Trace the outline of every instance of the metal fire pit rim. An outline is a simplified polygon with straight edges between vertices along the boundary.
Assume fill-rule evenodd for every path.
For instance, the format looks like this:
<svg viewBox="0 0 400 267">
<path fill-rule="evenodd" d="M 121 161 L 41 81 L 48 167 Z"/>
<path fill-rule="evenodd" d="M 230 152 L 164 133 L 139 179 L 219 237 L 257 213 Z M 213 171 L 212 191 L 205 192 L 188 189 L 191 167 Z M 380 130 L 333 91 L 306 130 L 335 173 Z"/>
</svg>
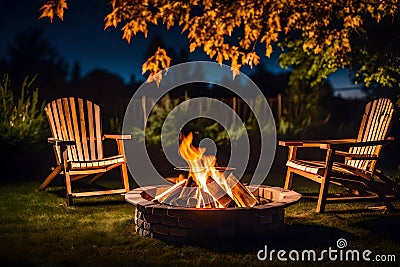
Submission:
<svg viewBox="0 0 400 267">
<path fill-rule="evenodd" d="M 192 172 L 196 173 L 197 172 L 201 172 L 209 168 L 214 169 L 220 171 L 232 171 L 236 169 L 237 168 L 229 167 L 218 166 L 216 167 L 206 167 L 195 169 L 197 168 L 192 168 L 188 166 L 184 166 L 180 167 L 175 167 L 174 169 L 179 171 Z"/>
</svg>

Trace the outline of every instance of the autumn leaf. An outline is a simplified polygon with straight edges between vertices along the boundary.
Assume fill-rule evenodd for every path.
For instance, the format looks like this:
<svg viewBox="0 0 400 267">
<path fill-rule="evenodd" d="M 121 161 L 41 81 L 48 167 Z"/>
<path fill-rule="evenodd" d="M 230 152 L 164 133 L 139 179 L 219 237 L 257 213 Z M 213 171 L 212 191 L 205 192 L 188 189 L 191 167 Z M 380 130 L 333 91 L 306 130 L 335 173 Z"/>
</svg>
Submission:
<svg viewBox="0 0 400 267">
<path fill-rule="evenodd" d="M 240 74 L 240 70 L 239 72 L 241 65 L 239 64 L 236 63 L 238 62 L 233 62 L 230 69 L 231 69 L 233 78 L 234 80 L 236 76 Z"/>
<path fill-rule="evenodd" d="M 149 58 L 142 66 L 142 74 L 147 73 L 145 72 L 150 72 L 149 76 L 148 77 L 147 82 L 156 82 L 156 83 L 158 87 L 162 79 L 162 72 L 164 69 L 166 73 L 167 72 L 170 65 L 171 58 L 168 56 L 165 49 L 158 47 L 158 48 L 154 55 Z"/>
<path fill-rule="evenodd" d="M 360 16 L 346 16 L 344 19 L 344 27 L 356 28 L 360 26 L 362 24 L 362 20 Z"/>
<path fill-rule="evenodd" d="M 190 49 L 189 47 L 190 52 L 193 52 L 197 46 L 196 43 L 192 42 L 191 44 L 190 42 Z"/>
<path fill-rule="evenodd" d="M 66 0 L 49 0 L 38 10 L 43 12 L 42 13 L 39 18 L 39 19 L 48 17 L 52 23 L 54 16 L 55 15 L 56 15 L 62 20 L 63 20 L 64 14 L 64 9 L 68 9 L 67 5 Z"/>
</svg>

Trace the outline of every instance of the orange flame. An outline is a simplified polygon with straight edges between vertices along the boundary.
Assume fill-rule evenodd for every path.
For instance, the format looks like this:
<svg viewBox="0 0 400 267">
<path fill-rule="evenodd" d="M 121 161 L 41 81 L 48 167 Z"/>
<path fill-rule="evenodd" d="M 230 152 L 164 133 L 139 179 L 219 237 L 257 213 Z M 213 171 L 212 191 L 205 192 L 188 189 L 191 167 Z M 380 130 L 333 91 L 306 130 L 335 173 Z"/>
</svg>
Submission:
<svg viewBox="0 0 400 267">
<path fill-rule="evenodd" d="M 204 155 L 206 148 L 198 147 L 200 148 L 195 147 L 192 143 L 193 139 L 193 134 L 189 133 L 186 137 L 181 134 L 181 143 L 179 147 L 179 153 L 184 160 L 188 163 L 190 169 L 189 176 L 192 176 L 193 180 L 195 181 L 199 188 L 198 192 L 196 196 L 197 200 L 197 204 L 196 207 L 202 207 L 207 206 L 208 202 L 201 194 L 201 190 L 211 196 L 211 202 L 212 200 L 217 208 L 222 208 L 223 206 L 216 197 L 212 194 L 210 192 L 207 184 L 212 183 L 215 181 L 219 187 L 223 188 L 225 193 L 232 197 L 233 197 L 231 189 L 227 184 L 225 175 L 221 172 L 216 169 L 217 165 L 215 156 L 210 156 Z"/>
<path fill-rule="evenodd" d="M 185 138 L 182 133 L 181 137 L 181 143 L 179 147 L 179 152 L 182 158 L 190 164 L 189 162 L 192 162 L 200 160 L 206 150 L 205 148 L 197 148 L 192 145 L 193 137 L 193 135 L 191 131 Z"/>
</svg>

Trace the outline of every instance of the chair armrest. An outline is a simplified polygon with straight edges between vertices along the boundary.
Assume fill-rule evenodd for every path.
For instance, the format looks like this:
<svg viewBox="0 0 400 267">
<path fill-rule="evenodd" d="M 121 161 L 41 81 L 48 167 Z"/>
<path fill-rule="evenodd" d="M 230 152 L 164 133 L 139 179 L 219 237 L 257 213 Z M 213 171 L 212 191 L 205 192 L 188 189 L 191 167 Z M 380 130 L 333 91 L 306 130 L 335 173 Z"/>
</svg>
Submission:
<svg viewBox="0 0 400 267">
<path fill-rule="evenodd" d="M 102 137 L 105 138 L 110 139 L 114 139 L 116 142 L 118 150 L 118 152 L 120 155 L 124 155 L 124 147 L 122 139 L 123 140 L 129 140 L 131 139 L 131 135 L 117 135 L 119 134 L 112 135 L 106 134 Z"/>
<path fill-rule="evenodd" d="M 102 137 L 105 139 L 109 139 L 124 140 L 129 140 L 131 139 L 131 135 L 127 134 L 123 135 L 119 134 L 106 134 Z"/>
<path fill-rule="evenodd" d="M 322 148 L 321 147 L 321 145 L 329 144 L 344 143 L 352 143 L 356 142 L 356 139 L 333 139 L 331 140 L 295 140 L 283 141 L 279 141 L 279 145 L 284 146 L 306 147 Z"/>
<path fill-rule="evenodd" d="M 64 146 L 71 145 L 75 145 L 76 143 L 76 141 L 72 140 L 62 140 L 54 138 L 48 138 L 48 143 L 58 146 L 66 145 Z"/>
<path fill-rule="evenodd" d="M 369 141 L 357 142 L 358 141 L 352 142 L 343 142 L 329 143 L 321 144 L 320 147 L 322 149 L 347 149 L 351 147 L 360 147 L 369 146 L 384 145 L 395 139 L 393 137 L 389 137 L 386 139 L 373 141 Z"/>
</svg>

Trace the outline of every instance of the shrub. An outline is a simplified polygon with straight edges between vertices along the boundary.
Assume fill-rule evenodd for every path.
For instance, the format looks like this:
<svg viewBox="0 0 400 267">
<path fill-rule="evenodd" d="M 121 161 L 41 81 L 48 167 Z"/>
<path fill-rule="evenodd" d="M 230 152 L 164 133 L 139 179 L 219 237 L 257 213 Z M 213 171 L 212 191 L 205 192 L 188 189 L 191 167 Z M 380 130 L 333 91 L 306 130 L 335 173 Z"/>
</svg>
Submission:
<svg viewBox="0 0 400 267">
<path fill-rule="evenodd" d="M 298 87 L 290 87 L 287 91 L 288 95 L 285 107 L 282 116 L 278 122 L 278 134 L 284 138 L 290 137 L 291 138 L 320 138 L 324 135 L 324 131 L 328 126 L 331 115 L 328 108 L 331 97 L 331 93 L 327 92 L 327 89 L 323 87 L 317 88 L 308 88 L 306 89 Z"/>
<path fill-rule="evenodd" d="M 166 127 L 164 130 L 165 137 L 166 142 L 162 145 L 169 146 L 173 143 L 173 138 L 177 138 L 177 137 L 172 129 L 176 129 L 177 125 L 163 124 L 168 116 L 170 116 L 170 123 L 175 124 L 174 115 L 169 113 L 178 105 L 189 98 L 187 97 L 180 99 L 172 98 L 167 94 L 155 105 L 150 114 L 147 122 L 145 134 L 143 129 L 136 128 L 132 130 L 132 135 L 133 139 L 142 142 L 144 137 L 147 144 L 159 146 L 161 142 L 161 133 L 162 127 Z M 239 139 L 248 133 L 238 126 L 236 123 L 232 123 L 229 130 L 231 136 L 228 135 L 228 131 L 221 125 L 213 120 L 201 116 L 199 112 L 199 116 L 186 124 L 181 130 L 185 135 L 191 132 L 196 132 L 197 140 L 201 140 L 204 138 L 210 138 L 218 145 L 228 145 L 231 141 Z M 249 131 L 255 130 L 256 122 L 254 117 L 250 117 L 245 123 L 245 129 Z M 204 114 L 207 113 L 207 109 Z"/>
<path fill-rule="evenodd" d="M 121 121 L 119 117 L 114 117 L 109 119 L 109 127 L 110 133 L 115 134 L 122 134 L 122 119 Z"/>
<path fill-rule="evenodd" d="M 1 111 L 0 116 L 0 143 L 14 146 L 24 144 L 36 144 L 41 141 L 47 129 L 46 119 L 43 111 L 45 103 L 39 104 L 38 93 L 38 88 L 32 91 L 31 88 L 36 76 L 32 78 L 26 77 L 23 82 L 20 90 L 20 94 L 18 97 L 14 97 L 14 89 L 12 91 L 11 80 L 8 74 L 4 74 L 0 82 L 0 107 Z"/>
</svg>

